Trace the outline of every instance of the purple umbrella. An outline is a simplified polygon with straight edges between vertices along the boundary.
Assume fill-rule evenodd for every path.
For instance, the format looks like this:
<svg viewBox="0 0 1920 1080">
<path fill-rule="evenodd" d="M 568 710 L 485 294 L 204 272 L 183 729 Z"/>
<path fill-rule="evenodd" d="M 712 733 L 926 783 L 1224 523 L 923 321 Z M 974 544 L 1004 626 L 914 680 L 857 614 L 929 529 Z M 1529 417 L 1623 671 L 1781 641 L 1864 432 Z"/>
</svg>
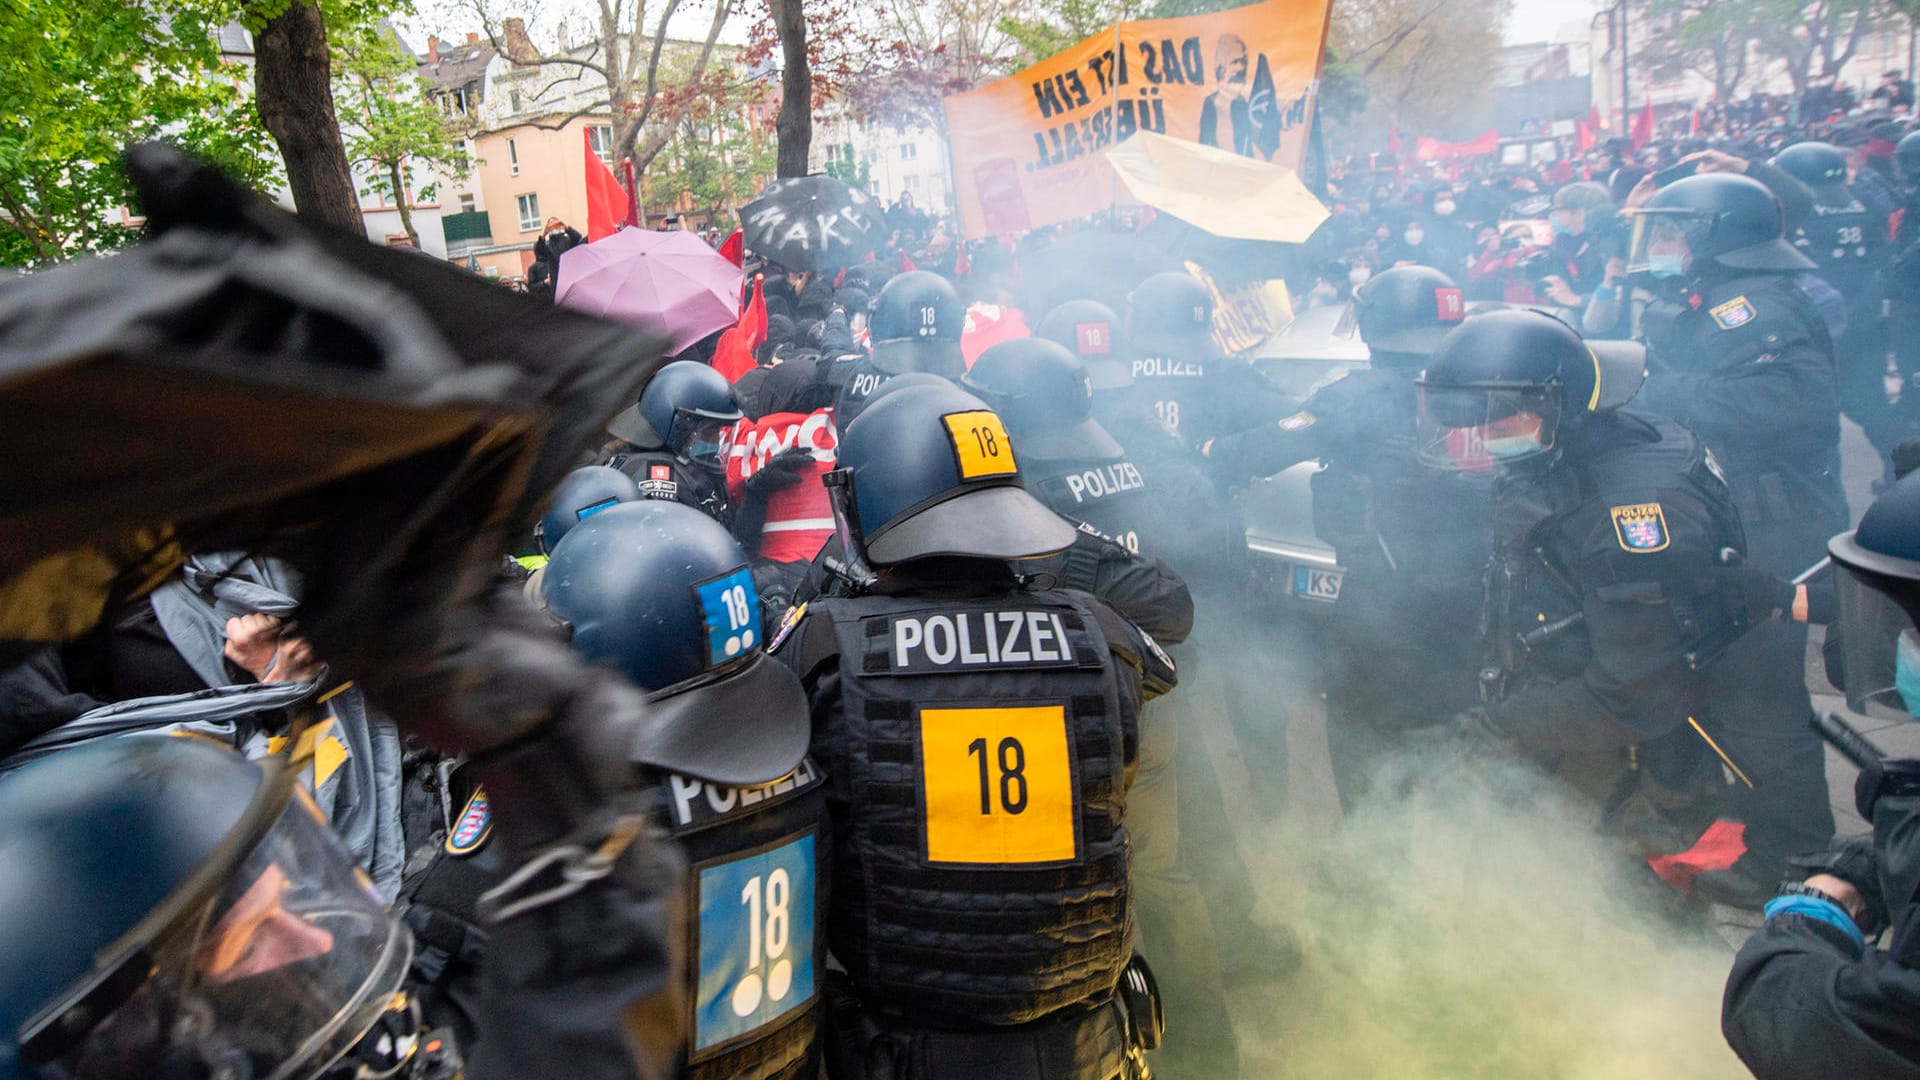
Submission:
<svg viewBox="0 0 1920 1080">
<path fill-rule="evenodd" d="M 560 257 L 555 298 L 560 305 L 636 325 L 668 338 L 670 354 L 679 352 L 717 330 L 733 326 L 739 318 L 744 273 L 691 232 L 653 232 L 631 227 L 595 242 L 570 248 Z"/>
</svg>

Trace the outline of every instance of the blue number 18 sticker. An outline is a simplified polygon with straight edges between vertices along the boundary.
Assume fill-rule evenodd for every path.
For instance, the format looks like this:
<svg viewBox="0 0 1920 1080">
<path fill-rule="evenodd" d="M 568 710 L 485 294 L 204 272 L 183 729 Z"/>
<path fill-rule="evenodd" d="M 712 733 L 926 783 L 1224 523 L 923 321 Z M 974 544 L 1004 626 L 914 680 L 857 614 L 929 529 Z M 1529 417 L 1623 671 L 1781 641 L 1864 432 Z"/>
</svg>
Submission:
<svg viewBox="0 0 1920 1080">
<path fill-rule="evenodd" d="M 742 568 L 695 586 L 695 590 L 708 631 L 708 667 L 717 666 L 745 654 L 763 643 L 758 598 L 749 570 Z"/>
<path fill-rule="evenodd" d="M 815 992 L 814 949 L 815 919 L 815 836 L 809 833 L 770 849 L 699 869 L 697 879 L 699 984 L 695 1008 L 694 1049 L 697 1053 L 764 1028 L 812 1000 Z"/>
</svg>

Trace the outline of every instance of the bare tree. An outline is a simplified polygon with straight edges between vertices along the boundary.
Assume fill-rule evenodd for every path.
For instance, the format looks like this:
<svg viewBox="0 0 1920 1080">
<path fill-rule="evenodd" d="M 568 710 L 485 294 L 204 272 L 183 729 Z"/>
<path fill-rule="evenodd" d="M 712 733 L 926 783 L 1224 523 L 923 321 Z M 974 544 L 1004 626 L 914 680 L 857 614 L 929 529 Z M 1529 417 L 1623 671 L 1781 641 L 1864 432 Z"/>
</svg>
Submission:
<svg viewBox="0 0 1920 1080">
<path fill-rule="evenodd" d="M 1513 0 L 1358 0 L 1334 4 L 1330 48 L 1365 81 L 1370 106 L 1363 116 L 1374 125 L 1395 128 L 1441 124 L 1472 109 L 1487 94 L 1486 63 L 1499 46 L 1503 27 Z"/>
<path fill-rule="evenodd" d="M 1749 70 L 1755 31 L 1752 12 L 1748 5 L 1710 0 L 1652 0 L 1645 12 L 1657 25 L 1669 16 L 1677 19 L 1670 29 L 1654 34 L 1639 52 L 1640 63 L 1651 73 L 1668 79 L 1690 70 L 1713 83 L 1717 102 L 1734 101 Z"/>
<path fill-rule="evenodd" d="M 651 10 L 643 0 L 598 0 L 597 34 L 589 44 L 545 50 L 536 47 L 520 18 L 494 18 L 500 0 L 471 0 L 472 10 L 480 16 L 495 51 L 519 66 L 553 70 L 553 77 L 535 96 L 536 100 L 550 90 L 569 95 L 584 84 L 593 89 L 592 100 L 558 117 L 534 125 L 555 130 L 580 117 L 607 114 L 611 117 L 613 159 L 631 158 L 637 173 L 643 173 L 672 138 L 680 118 L 702 83 L 719 34 L 731 11 L 733 0 L 708 0 L 714 8 L 704 41 L 679 44 L 668 39 L 668 25 L 685 0 L 668 0 Z M 674 61 L 663 66 L 663 58 L 683 49 L 690 60 L 683 73 Z"/>
</svg>

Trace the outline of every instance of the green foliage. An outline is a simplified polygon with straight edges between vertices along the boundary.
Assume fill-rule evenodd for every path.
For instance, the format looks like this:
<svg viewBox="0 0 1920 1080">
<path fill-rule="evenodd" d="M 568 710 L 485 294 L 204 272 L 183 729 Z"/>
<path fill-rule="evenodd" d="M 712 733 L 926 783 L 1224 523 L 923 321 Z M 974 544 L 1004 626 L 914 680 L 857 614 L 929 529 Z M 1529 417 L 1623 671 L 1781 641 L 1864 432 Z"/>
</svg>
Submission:
<svg viewBox="0 0 1920 1080">
<path fill-rule="evenodd" d="M 830 152 L 824 163 L 824 171 L 829 175 L 851 185 L 865 189 L 870 188 L 871 168 L 868 162 L 857 158 L 852 143 L 844 143 Z"/>
<path fill-rule="evenodd" d="M 1143 6 L 1135 0 L 1051 0 L 1045 9 L 1022 15 L 1007 15 L 998 20 L 997 29 L 1017 43 L 1023 52 L 1022 65 L 1031 64 L 1052 56 L 1119 21 L 1140 17 Z"/>
<path fill-rule="evenodd" d="M 8 0 L 0 5 L 0 191 L 0 265 L 43 265 L 81 252 L 109 250 L 130 242 L 138 234 L 120 221 L 119 208 L 133 204 L 132 190 L 117 163 L 126 147 L 138 141 L 165 139 L 224 169 L 242 183 L 257 187 L 271 183 L 279 164 L 248 100 L 246 70 L 222 62 L 214 33 L 228 14 L 117 0 Z"/>
<path fill-rule="evenodd" d="M 406 173 L 408 164 L 429 165 L 442 175 L 465 178 L 470 168 L 470 157 L 456 142 L 461 136 L 428 100 L 415 62 L 384 25 L 352 24 L 330 29 L 334 98 L 349 162 L 358 176 L 364 174 L 374 191 L 401 209 L 409 234 L 413 232 L 407 210 Z M 411 192 L 418 199 L 431 200 L 436 185 L 429 183 Z"/>
<path fill-rule="evenodd" d="M 691 211 L 713 215 L 748 202 L 777 168 L 777 146 L 773 130 L 755 130 L 749 120 L 750 107 L 760 96 L 763 88 L 728 72 L 709 78 L 676 124 L 667 143 L 648 168 L 641 185 L 647 206 L 679 208 L 689 202 Z"/>
</svg>

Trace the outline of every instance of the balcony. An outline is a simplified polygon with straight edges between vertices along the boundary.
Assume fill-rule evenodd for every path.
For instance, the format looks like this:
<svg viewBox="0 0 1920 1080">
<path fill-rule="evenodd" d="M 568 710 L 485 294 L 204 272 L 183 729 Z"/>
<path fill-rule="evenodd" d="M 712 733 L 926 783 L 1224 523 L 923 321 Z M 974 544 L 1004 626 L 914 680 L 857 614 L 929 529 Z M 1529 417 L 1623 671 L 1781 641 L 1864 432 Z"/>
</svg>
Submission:
<svg viewBox="0 0 1920 1080">
<path fill-rule="evenodd" d="M 469 211 L 460 213 L 442 215 L 441 222 L 449 260 L 458 260 L 493 246 L 488 213 L 484 211 Z"/>
</svg>

